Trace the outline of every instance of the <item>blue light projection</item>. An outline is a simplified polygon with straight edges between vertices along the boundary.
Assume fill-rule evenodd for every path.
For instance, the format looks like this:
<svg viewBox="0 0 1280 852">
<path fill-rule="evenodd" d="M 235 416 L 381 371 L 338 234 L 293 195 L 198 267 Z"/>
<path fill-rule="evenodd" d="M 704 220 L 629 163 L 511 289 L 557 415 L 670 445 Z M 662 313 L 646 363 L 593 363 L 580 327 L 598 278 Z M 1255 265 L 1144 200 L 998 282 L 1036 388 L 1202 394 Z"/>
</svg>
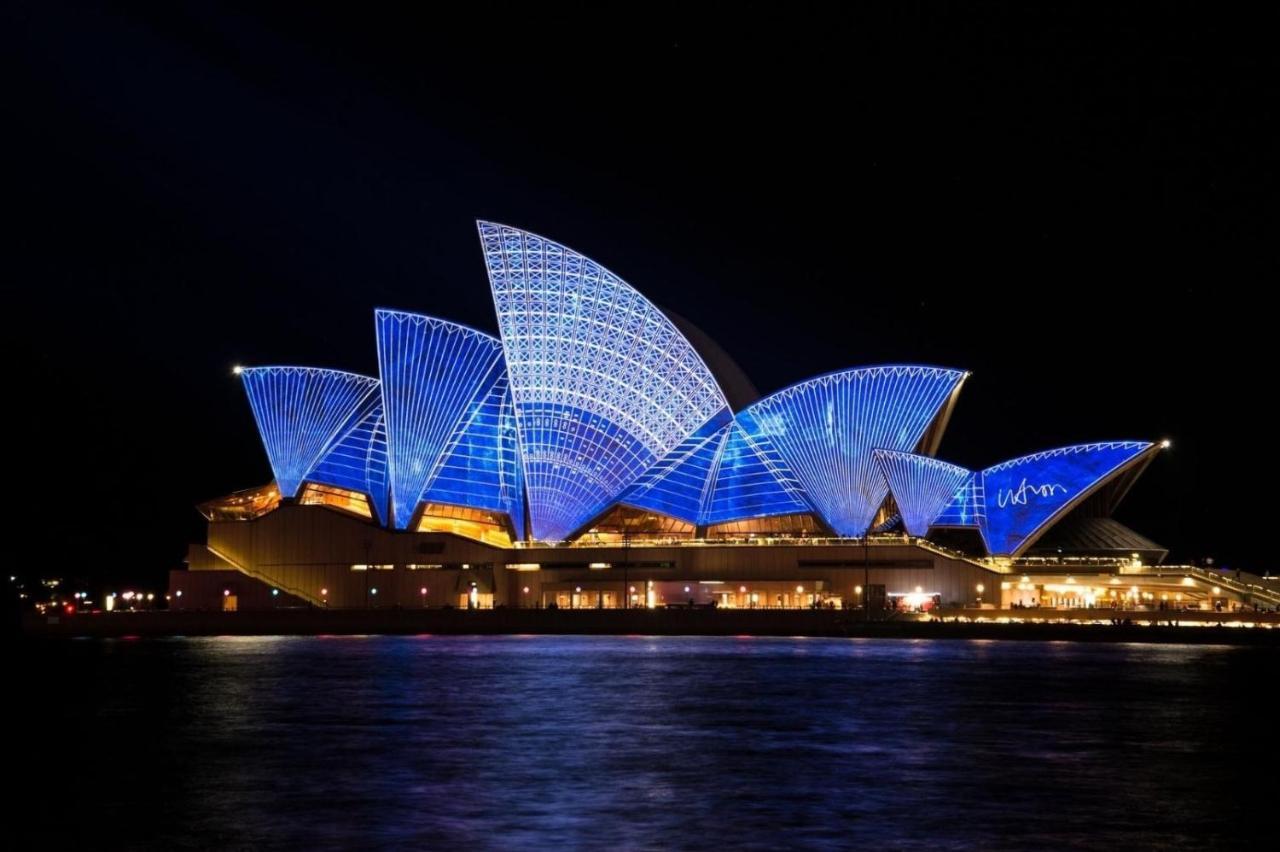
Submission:
<svg viewBox="0 0 1280 852">
<path fill-rule="evenodd" d="M 888 492 L 888 486 L 871 453 L 875 449 L 913 452 L 968 373 L 958 370 L 919 366 L 881 366 L 836 372 L 805 381 L 760 400 L 739 414 L 739 419 L 754 440 L 768 439 L 798 478 L 809 499 L 832 528 L 842 536 L 860 536 L 867 531 Z"/>
<path fill-rule="evenodd" d="M 273 366 L 243 369 L 240 374 L 282 498 L 293 498 L 308 473 L 350 425 L 350 421 L 360 413 L 362 405 L 378 390 L 377 379 L 339 371 L 305 367 Z"/>
<path fill-rule="evenodd" d="M 985 519 L 981 527 L 989 552 L 998 556 L 1019 556 L 1052 523 L 1112 477 L 1128 467 L 1156 446 L 1148 442 L 1125 441 L 1076 445 L 1037 453 L 998 464 L 981 472 L 985 493 Z"/>
<path fill-rule="evenodd" d="M 587 258 L 555 242 L 515 228 L 481 221 L 478 225 L 513 392 L 533 537 L 542 540 L 562 540 L 613 502 L 650 467 L 727 406 L 723 394 L 697 352 L 656 307 L 617 276 Z"/>
<path fill-rule="evenodd" d="M 971 473 L 968 478 L 964 481 L 931 525 L 935 527 L 980 527 L 985 516 L 985 501 L 980 474 Z"/>
<path fill-rule="evenodd" d="M 504 512 L 510 517 L 518 538 L 524 538 L 523 486 L 514 415 L 507 375 L 503 372 L 484 397 L 473 401 L 446 449 L 443 462 L 422 497 L 423 501 L 486 509 Z"/>
<path fill-rule="evenodd" d="M 720 413 L 647 470 L 638 480 L 621 495 L 619 502 L 639 508 L 659 512 L 696 525 L 702 522 L 704 504 L 707 500 L 713 478 L 712 473 L 724 442 L 731 417 L 727 410 Z"/>
<path fill-rule="evenodd" d="M 380 310 L 374 312 L 388 449 L 392 525 L 406 529 L 423 493 L 438 471 L 449 441 L 476 400 L 483 399 L 502 375 L 501 345 L 493 337 L 460 325 L 417 314 Z"/>
<path fill-rule="evenodd" d="M 803 491 L 783 460 L 764 437 L 752 438 L 742 421 L 752 422 L 744 411 L 727 429 L 727 436 L 713 470 L 714 479 L 701 523 L 710 524 L 775 515 L 813 512 L 813 508 L 805 498 Z"/>
<path fill-rule="evenodd" d="M 304 479 L 309 481 L 364 493 L 370 496 L 376 516 L 381 524 L 387 524 L 388 496 L 386 471 L 387 467 L 387 440 L 380 394 L 373 394 L 365 404 L 365 412 L 354 419 L 354 424 Z"/>
<path fill-rule="evenodd" d="M 960 486 L 973 475 L 967 469 L 923 455 L 885 450 L 875 450 L 874 455 L 884 474 L 900 513 L 903 525 L 910 535 L 923 537 L 939 514 L 947 507 Z"/>
</svg>

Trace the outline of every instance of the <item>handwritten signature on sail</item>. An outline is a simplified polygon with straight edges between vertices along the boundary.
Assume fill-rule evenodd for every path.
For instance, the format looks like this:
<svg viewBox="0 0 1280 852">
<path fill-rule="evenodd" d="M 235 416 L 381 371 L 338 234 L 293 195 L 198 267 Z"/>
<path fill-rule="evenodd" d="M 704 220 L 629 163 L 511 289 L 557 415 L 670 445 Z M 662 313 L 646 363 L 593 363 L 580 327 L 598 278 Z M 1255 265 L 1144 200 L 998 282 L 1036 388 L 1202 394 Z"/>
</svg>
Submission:
<svg viewBox="0 0 1280 852">
<path fill-rule="evenodd" d="M 1010 505 L 1026 505 L 1032 495 L 1042 498 L 1052 496 L 1059 491 L 1066 493 L 1068 488 L 1058 483 L 1045 483 L 1038 485 L 1030 485 L 1025 477 L 1017 489 L 999 489 L 997 496 L 997 504 L 1000 509 Z"/>
</svg>

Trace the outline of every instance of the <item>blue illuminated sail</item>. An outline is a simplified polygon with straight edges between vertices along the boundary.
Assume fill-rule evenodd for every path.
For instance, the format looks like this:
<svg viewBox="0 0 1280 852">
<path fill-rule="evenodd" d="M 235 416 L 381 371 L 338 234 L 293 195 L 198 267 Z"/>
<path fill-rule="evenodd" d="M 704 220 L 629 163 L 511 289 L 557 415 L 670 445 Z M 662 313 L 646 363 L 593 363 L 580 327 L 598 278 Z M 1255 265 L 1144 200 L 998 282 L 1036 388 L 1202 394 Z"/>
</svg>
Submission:
<svg viewBox="0 0 1280 852">
<path fill-rule="evenodd" d="M 352 426 L 306 477 L 309 481 L 364 493 L 370 497 L 378 521 L 384 524 L 388 522 L 387 457 L 387 441 L 380 394 L 373 394 L 365 404 L 365 411 L 355 418 Z"/>
<path fill-rule="evenodd" d="M 454 436 L 476 400 L 483 399 L 502 375 L 501 345 L 495 338 L 464 326 L 417 314 L 380 310 L 374 314 L 388 448 L 388 468 L 392 524 L 402 529 L 408 526 L 424 490 L 438 471 L 450 438 Z"/>
<path fill-rule="evenodd" d="M 695 350 L 654 305 L 611 272 L 571 249 L 531 233 L 502 225 L 479 221 L 479 230 L 512 387 L 533 537 L 543 540 L 563 539 L 614 501 L 654 463 L 727 406 L 723 393 Z"/>
<path fill-rule="evenodd" d="M 712 472 L 728 432 L 727 426 L 732 418 L 725 411 L 715 417 L 652 466 L 618 498 L 620 502 L 639 508 L 652 510 L 696 525 L 700 523 L 713 481 Z"/>
<path fill-rule="evenodd" d="M 903 525 L 911 536 L 925 536 L 932 524 L 948 505 L 959 488 L 972 474 L 966 469 L 925 455 L 877 449 L 874 454 L 883 472 L 900 514 Z"/>
<path fill-rule="evenodd" d="M 242 369 L 240 374 L 281 495 L 287 498 L 295 497 L 306 475 L 350 426 L 370 397 L 377 393 L 378 380 L 340 371 L 306 367 L 273 366 Z"/>
<path fill-rule="evenodd" d="M 981 522 L 982 533 L 991 555 L 1019 556 L 1054 522 L 1113 477 L 1155 450 L 1150 442 L 1124 441 L 1075 445 L 1024 456 L 985 469 L 980 474 L 985 492 L 985 516 Z"/>
<path fill-rule="evenodd" d="M 523 492 L 514 417 L 507 377 L 504 371 L 484 396 L 473 401 L 446 449 L 444 460 L 422 496 L 422 501 L 494 510 L 504 512 L 509 516 L 518 538 L 524 538 Z"/>
<path fill-rule="evenodd" d="M 764 437 L 753 437 L 744 426 L 744 414 L 746 423 L 751 423 L 749 414 L 743 412 L 727 429 L 727 435 L 714 468 L 711 488 L 701 523 L 711 524 L 776 515 L 813 512 L 813 508 L 807 501 L 799 484 L 783 460 Z"/>
<path fill-rule="evenodd" d="M 889 489 L 871 451 L 878 449 L 914 452 L 968 374 L 958 370 L 918 366 L 883 366 L 842 371 L 808 380 L 760 400 L 738 415 L 753 438 L 768 440 L 798 478 L 809 500 L 837 533 L 848 536 L 862 535 L 870 526 Z"/>
<path fill-rule="evenodd" d="M 846 370 L 815 377 L 758 400 L 745 378 L 725 379 L 745 408 L 733 413 L 715 375 L 734 376 L 726 355 L 690 326 L 689 339 L 653 304 L 610 271 L 564 246 L 518 228 L 477 222 L 501 337 L 423 315 L 381 309 L 374 314 L 380 379 L 314 367 L 261 367 L 239 371 L 281 495 L 293 499 L 307 481 L 368 495 L 378 521 L 405 530 L 424 501 L 436 505 L 429 527 L 446 517 L 490 524 L 505 512 L 519 538 L 560 542 L 619 504 L 691 523 L 706 535 L 786 529 L 863 536 L 874 523 L 920 536 L 949 527 L 977 528 L 991 556 L 1019 557 L 1051 526 L 1088 499 L 1087 512 L 1109 513 L 1154 449 L 1147 441 L 1085 444 L 1024 456 L 975 473 L 931 458 L 966 372 L 934 366 L 885 366 Z M 784 515 L 804 518 L 727 527 L 738 522 Z"/>
<path fill-rule="evenodd" d="M 980 474 L 971 473 L 955 492 L 933 523 L 933 527 L 954 527 L 959 528 L 980 527 L 985 514 L 985 503 Z"/>
</svg>

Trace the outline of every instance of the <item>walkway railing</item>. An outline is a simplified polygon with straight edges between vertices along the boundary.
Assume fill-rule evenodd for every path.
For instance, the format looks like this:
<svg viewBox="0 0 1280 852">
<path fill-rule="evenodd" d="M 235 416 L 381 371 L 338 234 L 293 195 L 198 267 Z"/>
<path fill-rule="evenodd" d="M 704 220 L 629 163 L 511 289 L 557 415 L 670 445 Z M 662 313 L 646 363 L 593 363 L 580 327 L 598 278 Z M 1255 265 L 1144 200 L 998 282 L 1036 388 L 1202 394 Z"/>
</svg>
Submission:
<svg viewBox="0 0 1280 852">
<path fill-rule="evenodd" d="M 244 565 L 225 554 L 211 547 L 207 548 L 218 557 L 249 577 L 253 578 L 317 607 L 322 607 L 326 605 L 325 601 L 311 592 L 277 582 L 276 578 L 268 576 L 262 571 L 252 569 Z"/>
<path fill-rule="evenodd" d="M 1177 576 L 1188 577 L 1210 585 L 1226 589 L 1246 598 L 1246 602 L 1261 602 L 1271 606 L 1280 606 L 1280 588 L 1269 587 L 1261 583 L 1262 578 L 1246 572 L 1240 572 L 1241 579 L 1237 580 L 1230 574 L 1194 565 L 1164 565 L 1146 566 L 1127 564 L 1120 567 L 1120 573 L 1127 576 Z"/>
</svg>

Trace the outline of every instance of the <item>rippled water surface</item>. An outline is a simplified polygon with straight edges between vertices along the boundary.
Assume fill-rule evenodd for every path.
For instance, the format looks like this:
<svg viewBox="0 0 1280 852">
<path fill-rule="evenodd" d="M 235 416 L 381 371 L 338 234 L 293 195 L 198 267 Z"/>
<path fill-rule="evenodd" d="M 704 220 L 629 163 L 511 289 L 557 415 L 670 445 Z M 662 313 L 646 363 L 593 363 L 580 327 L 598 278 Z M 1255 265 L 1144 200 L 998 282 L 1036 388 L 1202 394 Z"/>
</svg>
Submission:
<svg viewBox="0 0 1280 852">
<path fill-rule="evenodd" d="M 25 849 L 36 840 L 154 848 L 751 848 L 870 846 L 896 848 L 1223 847 L 1259 844 L 1268 825 L 1277 752 L 1266 694 L 1279 669 L 1274 651 L 1215 647 L 1010 642 L 614 637 L 325 637 L 80 641 L 19 646 L 19 738 L 15 828 Z"/>
</svg>

